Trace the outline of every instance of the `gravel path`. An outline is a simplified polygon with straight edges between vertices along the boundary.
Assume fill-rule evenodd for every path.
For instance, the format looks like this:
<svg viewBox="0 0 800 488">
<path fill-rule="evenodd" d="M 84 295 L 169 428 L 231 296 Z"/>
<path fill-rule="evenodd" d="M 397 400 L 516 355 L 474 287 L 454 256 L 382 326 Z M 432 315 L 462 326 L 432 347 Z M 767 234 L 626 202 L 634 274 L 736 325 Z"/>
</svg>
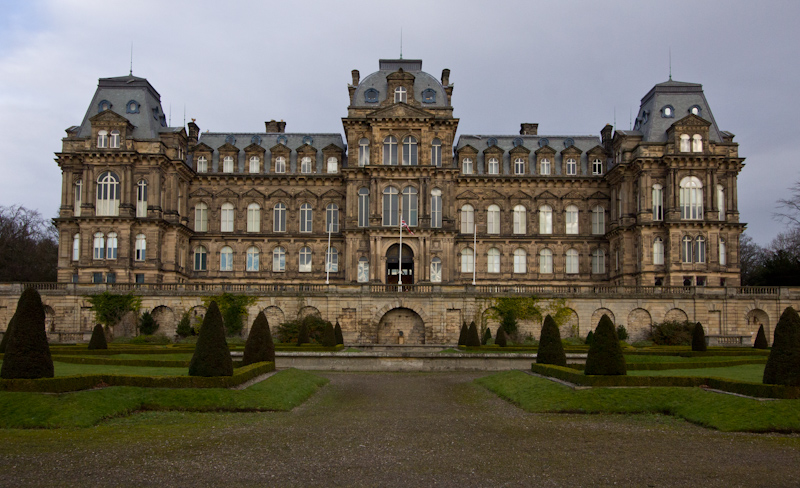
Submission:
<svg viewBox="0 0 800 488">
<path fill-rule="evenodd" d="M 112 420 L 92 429 L 45 431 L 0 431 L 0 486 L 455 486 L 607 486 L 776 487 L 800 485 L 800 435 L 723 434 L 665 416 L 547 415 L 527 414 L 471 382 L 481 373 L 321 373 L 332 382 L 306 404 L 288 413 L 203 414 L 172 412 L 148 412 L 129 418 Z"/>
</svg>

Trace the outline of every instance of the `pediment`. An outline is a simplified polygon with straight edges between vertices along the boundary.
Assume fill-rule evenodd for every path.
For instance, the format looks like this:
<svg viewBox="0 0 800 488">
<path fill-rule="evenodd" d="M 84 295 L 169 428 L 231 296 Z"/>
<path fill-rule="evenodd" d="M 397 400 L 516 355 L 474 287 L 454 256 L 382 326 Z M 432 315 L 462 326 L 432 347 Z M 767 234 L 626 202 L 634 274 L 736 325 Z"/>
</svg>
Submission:
<svg viewBox="0 0 800 488">
<path fill-rule="evenodd" d="M 296 148 L 296 152 L 299 154 L 316 154 L 317 150 L 315 147 L 309 144 L 304 144 Z"/>
<path fill-rule="evenodd" d="M 587 198 L 587 200 L 608 200 L 609 196 L 599 191 L 594 193 Z"/>
<path fill-rule="evenodd" d="M 563 200 L 582 200 L 584 195 L 583 194 L 583 193 L 577 190 L 573 190 L 568 192 L 560 198 Z"/>
<path fill-rule="evenodd" d="M 328 151 L 335 152 L 342 152 L 342 148 L 332 143 L 329 144 L 323 148 L 323 152 L 330 152 Z"/>
<path fill-rule="evenodd" d="M 683 118 L 673 123 L 671 127 L 708 127 L 712 124 L 710 122 L 698 116 L 693 114 L 689 114 Z"/>
<path fill-rule="evenodd" d="M 532 151 L 526 147 L 522 145 L 519 145 L 510 150 L 509 153 L 513 155 L 518 154 L 523 154 L 527 155 Z"/>
<path fill-rule="evenodd" d="M 268 198 L 272 199 L 281 198 L 290 198 L 290 194 L 282 189 L 278 189 L 268 195 Z"/>
<path fill-rule="evenodd" d="M 486 155 L 501 155 L 505 152 L 504 151 L 503 149 L 495 145 L 493 146 L 489 146 L 482 152 Z"/>
<path fill-rule="evenodd" d="M 93 123 L 129 123 L 128 119 L 109 109 L 92 116 L 89 120 Z"/>
<path fill-rule="evenodd" d="M 252 153 L 251 152 L 263 153 L 266 151 L 265 150 L 261 145 L 253 143 L 248 146 L 243 150 L 246 152 Z"/>
<path fill-rule="evenodd" d="M 487 195 L 487 199 L 497 200 L 498 199 L 503 200 L 507 199 L 505 195 L 495 190 L 491 190 Z"/>
<path fill-rule="evenodd" d="M 571 154 L 578 155 L 579 155 L 583 152 L 575 146 L 573 145 L 572 145 L 561 151 L 562 156 L 563 155 L 573 155 Z"/>
<path fill-rule="evenodd" d="M 270 148 L 270 152 L 274 153 L 278 152 L 276 153 L 286 152 L 286 153 L 290 152 L 290 149 L 285 145 L 281 143 L 278 143 Z"/>
<path fill-rule="evenodd" d="M 395 103 L 388 107 L 379 109 L 367 115 L 367 119 L 396 118 L 431 119 L 432 115 L 425 111 L 411 106 L 405 103 L 399 102 L 401 103 Z"/>
<path fill-rule="evenodd" d="M 558 197 L 549 191 L 546 190 L 538 195 L 536 198 L 539 200 L 554 200 L 558 199 Z"/>
<path fill-rule="evenodd" d="M 600 145 L 597 145 L 587 151 L 587 154 L 595 155 L 596 154 L 605 155 L 606 153 L 604 147 Z"/>
<path fill-rule="evenodd" d="M 215 195 L 216 197 L 223 198 L 238 198 L 240 195 L 229 188 L 226 188 L 221 191 Z"/>
<path fill-rule="evenodd" d="M 265 194 L 255 189 L 251 189 L 249 190 L 243 194 L 243 196 L 248 197 L 259 199 L 267 198 Z"/>
<path fill-rule="evenodd" d="M 481 197 L 469 190 L 468 190 L 456 196 L 456 199 L 463 200 L 481 200 Z"/>
<path fill-rule="evenodd" d="M 533 199 L 532 195 L 526 193 L 518 190 L 509 197 L 512 200 L 514 200 L 529 201 Z"/>
<path fill-rule="evenodd" d="M 219 153 L 238 153 L 239 149 L 235 146 L 232 144 L 226 142 L 226 143 L 218 148 Z"/>
<path fill-rule="evenodd" d="M 320 198 L 333 199 L 344 199 L 344 194 L 341 193 L 335 190 L 331 189 L 321 195 Z"/>
<path fill-rule="evenodd" d="M 546 154 L 555 155 L 556 151 L 551 147 L 548 145 L 546 145 L 541 147 L 535 151 L 535 154 L 539 155 L 540 154 Z"/>
<path fill-rule="evenodd" d="M 463 152 L 478 154 L 478 149 L 471 145 L 468 144 L 458 149 L 459 155 Z"/>
<path fill-rule="evenodd" d="M 317 200 L 318 196 L 312 192 L 306 189 L 304 189 L 295 195 L 295 198 L 306 199 L 312 199 Z"/>
<path fill-rule="evenodd" d="M 202 142 L 193 147 L 191 151 L 195 153 L 202 152 L 214 153 L 213 152 L 213 150 L 214 149 Z"/>
<path fill-rule="evenodd" d="M 207 190 L 203 188 L 198 188 L 198 189 L 194 191 L 189 194 L 190 197 L 212 197 L 213 195 L 212 193 Z"/>
</svg>

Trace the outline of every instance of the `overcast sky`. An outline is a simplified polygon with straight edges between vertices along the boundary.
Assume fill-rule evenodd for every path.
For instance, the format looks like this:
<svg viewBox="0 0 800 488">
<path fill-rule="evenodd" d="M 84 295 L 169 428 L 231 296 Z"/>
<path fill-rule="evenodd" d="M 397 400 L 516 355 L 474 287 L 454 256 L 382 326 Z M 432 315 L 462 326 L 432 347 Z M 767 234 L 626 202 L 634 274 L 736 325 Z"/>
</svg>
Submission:
<svg viewBox="0 0 800 488">
<path fill-rule="evenodd" d="M 285 119 L 288 132 L 342 132 L 341 118 L 346 114 L 351 69 L 359 69 L 362 77 L 378 69 L 378 59 L 399 57 L 401 28 L 403 58 L 423 60 L 423 69 L 439 79 L 442 68 L 450 68 L 455 116 L 460 118 L 459 134 L 517 134 L 521 122 L 539 122 L 539 134 L 597 135 L 606 122 L 627 130 L 642 98 L 654 84 L 668 80 L 671 49 L 673 80 L 701 83 L 720 129 L 734 133 L 747 163 L 739 179 L 739 210 L 750 234 L 758 243 L 767 244 L 784 226 L 772 218 L 777 198 L 788 197 L 788 187 L 799 179 L 797 123 L 800 64 L 800 2 L 705 1 L 631 2 L 567 1 L 356 1 L 282 2 L 156 1 L 116 2 L 81 0 L 4 1 L 0 13 L 0 147 L 4 172 L 0 182 L 0 205 L 22 204 L 54 217 L 60 203 L 61 173 L 53 159 L 67 127 L 80 124 L 100 78 L 126 75 L 133 43 L 133 74 L 147 78 L 158 92 L 174 127 L 194 117 L 204 132 L 263 132 L 265 119 Z"/>
</svg>

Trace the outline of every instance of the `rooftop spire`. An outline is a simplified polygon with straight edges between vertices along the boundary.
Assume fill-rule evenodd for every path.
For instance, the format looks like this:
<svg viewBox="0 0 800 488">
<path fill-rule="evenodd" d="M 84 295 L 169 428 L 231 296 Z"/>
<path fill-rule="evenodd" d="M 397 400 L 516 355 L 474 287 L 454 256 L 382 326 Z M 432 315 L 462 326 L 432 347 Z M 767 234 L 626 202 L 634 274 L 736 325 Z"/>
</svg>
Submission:
<svg viewBox="0 0 800 488">
<path fill-rule="evenodd" d="M 130 68 L 129 75 L 132 76 L 132 71 L 133 53 L 133 42 L 131 42 L 130 59 Z"/>
<path fill-rule="evenodd" d="M 403 42 L 402 33 L 402 28 L 401 26 L 400 41 L 400 54 L 399 59 L 403 59 L 402 52 L 402 46 Z"/>
<path fill-rule="evenodd" d="M 672 77 L 671 62 L 671 46 L 669 49 L 669 81 L 672 81 Z"/>
</svg>

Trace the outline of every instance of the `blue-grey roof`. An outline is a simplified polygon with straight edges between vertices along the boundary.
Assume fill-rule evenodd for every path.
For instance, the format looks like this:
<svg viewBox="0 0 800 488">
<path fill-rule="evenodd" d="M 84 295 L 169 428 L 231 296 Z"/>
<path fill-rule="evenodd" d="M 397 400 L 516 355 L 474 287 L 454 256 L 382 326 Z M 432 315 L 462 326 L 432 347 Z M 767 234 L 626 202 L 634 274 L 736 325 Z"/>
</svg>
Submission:
<svg viewBox="0 0 800 488">
<path fill-rule="evenodd" d="M 699 117 L 711 123 L 709 130 L 709 138 L 715 142 L 722 142 L 722 137 L 700 84 L 675 81 L 671 80 L 656 85 L 642 98 L 634 129 L 642 133 L 644 142 L 666 142 L 667 138 L 666 132 L 672 124 L 690 114 L 691 107 L 696 107 L 700 109 Z M 673 111 L 672 117 L 663 116 L 664 107 L 671 107 Z"/>
<path fill-rule="evenodd" d="M 422 60 L 403 60 L 379 60 L 379 71 L 372 73 L 361 80 L 356 90 L 352 106 L 362 108 L 377 108 L 387 97 L 388 85 L 387 76 L 401 69 L 415 76 L 413 96 L 416 101 L 421 103 L 423 99 L 422 92 L 427 89 L 432 89 L 435 93 L 435 103 L 422 103 L 422 107 L 432 107 L 439 108 L 448 106 L 446 94 L 442 85 L 434 76 L 422 71 Z M 370 88 L 378 91 L 377 102 L 366 103 L 365 94 Z"/>
</svg>

